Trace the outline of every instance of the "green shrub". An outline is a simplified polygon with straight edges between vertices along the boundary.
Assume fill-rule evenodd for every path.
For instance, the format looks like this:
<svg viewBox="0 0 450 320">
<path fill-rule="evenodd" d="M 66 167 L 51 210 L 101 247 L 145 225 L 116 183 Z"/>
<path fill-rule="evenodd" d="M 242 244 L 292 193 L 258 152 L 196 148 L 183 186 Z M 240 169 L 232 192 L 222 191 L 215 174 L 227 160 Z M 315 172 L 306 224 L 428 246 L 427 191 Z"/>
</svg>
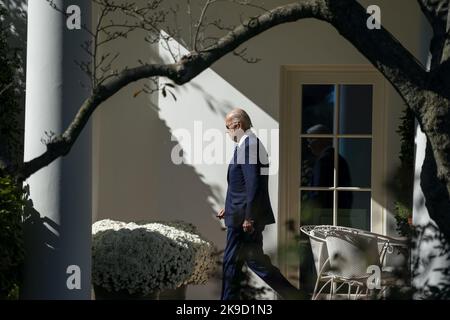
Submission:
<svg viewBox="0 0 450 320">
<path fill-rule="evenodd" d="M 396 182 L 396 196 L 397 200 L 395 204 L 395 216 L 397 223 L 397 230 L 400 234 L 400 235 L 409 237 L 411 234 L 411 227 L 409 223 L 412 218 L 413 192 L 414 180 L 414 149 L 415 127 L 415 120 L 413 112 L 410 108 L 406 108 L 403 112 L 401 119 L 401 123 L 397 131 L 399 133 L 401 140 L 400 160 L 401 164 L 395 176 Z"/>
<path fill-rule="evenodd" d="M 20 67 L 17 51 L 8 45 L 8 28 L 5 17 L 9 13 L 0 2 L 0 299 L 17 299 L 19 294 L 21 279 L 21 269 L 24 258 L 23 231 L 22 227 L 23 207 L 26 196 L 23 187 L 17 184 L 14 179 L 4 173 L 2 169 L 4 165 L 16 164 L 21 157 L 22 149 L 21 139 L 23 130 L 19 122 L 19 116 L 21 112 L 19 101 L 19 88 L 17 76 L 17 71 Z"/>
<path fill-rule="evenodd" d="M 21 279 L 21 271 L 24 258 L 23 229 L 22 221 L 23 213 L 23 208 L 26 197 L 23 187 L 18 186 L 11 177 L 0 177 L 0 299 L 14 299 L 18 298 L 18 291 L 20 287 Z"/>
<path fill-rule="evenodd" d="M 8 39 L 9 35 L 7 26 L 4 20 L 8 13 L 0 2 L 0 160 L 9 164 L 16 164 L 21 159 L 22 149 L 22 143 L 23 127 L 19 121 L 22 110 L 19 101 L 19 97 L 21 93 L 18 77 L 18 71 L 20 68 L 18 56 L 18 49 L 11 48 L 8 43 Z"/>
</svg>

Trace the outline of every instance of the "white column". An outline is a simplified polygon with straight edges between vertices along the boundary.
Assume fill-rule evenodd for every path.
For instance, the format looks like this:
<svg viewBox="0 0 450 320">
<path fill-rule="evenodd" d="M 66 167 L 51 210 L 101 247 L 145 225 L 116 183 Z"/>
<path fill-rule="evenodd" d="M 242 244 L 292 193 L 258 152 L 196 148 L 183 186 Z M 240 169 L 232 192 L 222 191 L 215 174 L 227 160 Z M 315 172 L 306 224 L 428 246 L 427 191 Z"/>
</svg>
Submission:
<svg viewBox="0 0 450 320">
<path fill-rule="evenodd" d="M 30 196 L 33 206 L 27 210 L 30 215 L 25 224 L 26 258 L 24 272 L 24 287 L 22 293 L 23 299 L 90 299 L 91 283 L 91 130 L 88 124 L 68 155 L 59 159 L 30 177 L 26 182 L 30 187 Z M 90 92 L 79 84 L 81 80 L 88 87 L 89 79 L 73 61 L 89 59 L 80 46 L 89 37 L 85 30 L 69 30 L 66 26 L 66 16 L 52 8 L 46 0 L 28 1 L 28 26 L 25 137 L 24 159 L 28 161 L 45 151 L 45 146 L 40 140 L 45 137 L 44 131 L 52 131 L 61 134 L 71 121 L 82 102 Z M 69 5 L 76 4 L 81 8 L 82 23 L 90 27 L 90 0 L 69 1 L 65 0 L 53 0 L 57 7 L 65 10 Z M 72 265 L 79 266 L 81 289 L 69 289 L 67 285 L 67 268 Z M 69 282 L 76 285 L 76 281 Z"/>
</svg>

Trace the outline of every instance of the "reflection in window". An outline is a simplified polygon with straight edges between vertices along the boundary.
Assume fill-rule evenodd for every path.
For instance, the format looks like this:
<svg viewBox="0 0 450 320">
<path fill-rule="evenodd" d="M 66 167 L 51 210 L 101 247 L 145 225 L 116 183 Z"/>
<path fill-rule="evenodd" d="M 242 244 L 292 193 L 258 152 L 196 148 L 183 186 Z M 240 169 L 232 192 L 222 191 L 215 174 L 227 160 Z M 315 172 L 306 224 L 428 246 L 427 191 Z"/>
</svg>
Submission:
<svg viewBox="0 0 450 320">
<path fill-rule="evenodd" d="M 307 190 L 301 192 L 301 197 L 302 201 L 301 206 L 300 221 L 301 225 L 312 225 L 333 224 L 333 191 L 305 191 Z"/>
<path fill-rule="evenodd" d="M 343 177 L 340 173 L 338 180 L 338 187 L 351 187 L 370 188 L 371 184 L 371 139 L 359 138 L 343 138 L 338 141 L 339 147 L 339 153 L 345 160 L 346 164 L 340 162 L 339 164 L 347 167 L 339 167 L 338 171 L 348 170 L 348 177 Z"/>
<path fill-rule="evenodd" d="M 335 85 L 303 85 L 302 88 L 302 133 L 306 133 L 307 129 L 317 124 L 322 124 L 330 129 L 330 133 L 334 133 L 334 116 L 335 94 Z"/>
<path fill-rule="evenodd" d="M 345 226 L 359 229 L 370 230 L 370 209 L 371 193 L 362 191 L 357 192 L 347 191 L 338 191 L 338 202 L 337 225 Z"/>
<path fill-rule="evenodd" d="M 309 187 L 332 187 L 334 184 L 334 154 L 333 139 L 329 138 L 302 138 L 302 169 L 301 167 L 302 178 L 301 185 Z"/>
<path fill-rule="evenodd" d="M 334 187 L 334 174 L 335 164 L 334 162 L 335 152 L 332 138 L 302 138 L 302 153 L 301 182 L 301 186 L 308 187 Z M 338 153 L 338 162 L 337 166 L 338 180 L 344 186 L 352 186 L 351 175 L 348 162 L 344 156 Z"/>
<path fill-rule="evenodd" d="M 301 146 L 300 169 L 301 174 L 300 189 L 300 225 L 337 225 L 369 230 L 371 226 L 371 167 L 373 92 L 373 85 L 359 84 L 334 85 L 326 84 L 318 85 L 302 85 L 301 118 L 301 130 L 300 141 Z M 300 286 L 307 292 L 313 292 L 316 275 L 314 260 L 311 249 L 311 244 L 307 236 L 300 234 Z"/>
<path fill-rule="evenodd" d="M 339 134 L 372 134 L 372 91 L 373 93 L 372 85 L 339 85 L 340 92 L 339 99 L 340 104 L 339 107 Z"/>
</svg>

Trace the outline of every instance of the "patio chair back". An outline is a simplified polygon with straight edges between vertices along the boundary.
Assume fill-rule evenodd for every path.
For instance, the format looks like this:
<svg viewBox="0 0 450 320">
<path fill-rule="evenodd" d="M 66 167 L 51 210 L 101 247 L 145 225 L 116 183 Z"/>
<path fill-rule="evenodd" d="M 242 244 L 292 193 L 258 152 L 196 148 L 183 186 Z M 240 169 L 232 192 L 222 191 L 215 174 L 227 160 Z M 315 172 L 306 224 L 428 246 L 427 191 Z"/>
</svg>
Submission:
<svg viewBox="0 0 450 320">
<path fill-rule="evenodd" d="M 335 230 L 326 236 L 326 242 L 329 258 L 330 256 L 330 269 L 337 275 L 343 278 L 350 279 L 358 279 L 365 278 L 369 275 L 367 272 L 367 268 L 372 265 L 380 266 L 380 258 L 377 239 L 372 237 L 368 237 L 363 234 L 354 233 L 342 230 Z"/>
<path fill-rule="evenodd" d="M 314 231 L 311 231 L 309 238 L 313 255 L 314 263 L 315 264 L 316 274 L 319 275 L 322 269 L 328 258 L 328 252 L 326 242 L 324 239 L 320 239 L 316 237 L 314 237 Z"/>
</svg>

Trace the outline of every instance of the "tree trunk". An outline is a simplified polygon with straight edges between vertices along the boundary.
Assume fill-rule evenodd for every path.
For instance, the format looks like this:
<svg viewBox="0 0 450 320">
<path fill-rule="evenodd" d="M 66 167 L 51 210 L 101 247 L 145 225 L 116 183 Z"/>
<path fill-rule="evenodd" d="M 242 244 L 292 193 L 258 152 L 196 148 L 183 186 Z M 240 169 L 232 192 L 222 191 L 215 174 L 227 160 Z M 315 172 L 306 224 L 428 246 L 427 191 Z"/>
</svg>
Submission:
<svg viewBox="0 0 450 320">
<path fill-rule="evenodd" d="M 450 164 L 448 160 L 449 155 L 450 127 L 447 122 L 449 118 L 450 101 L 440 96 L 430 100 L 425 107 L 426 111 L 423 116 L 422 127 L 425 131 L 427 138 L 426 148 L 420 176 L 420 184 L 424 199 L 415 199 L 415 201 L 423 200 L 424 204 L 416 203 L 415 207 L 420 208 L 423 204 L 424 208 L 415 213 L 419 215 L 415 220 L 411 254 L 412 282 L 415 299 L 450 299 L 450 212 L 449 181 L 446 169 Z"/>
</svg>

